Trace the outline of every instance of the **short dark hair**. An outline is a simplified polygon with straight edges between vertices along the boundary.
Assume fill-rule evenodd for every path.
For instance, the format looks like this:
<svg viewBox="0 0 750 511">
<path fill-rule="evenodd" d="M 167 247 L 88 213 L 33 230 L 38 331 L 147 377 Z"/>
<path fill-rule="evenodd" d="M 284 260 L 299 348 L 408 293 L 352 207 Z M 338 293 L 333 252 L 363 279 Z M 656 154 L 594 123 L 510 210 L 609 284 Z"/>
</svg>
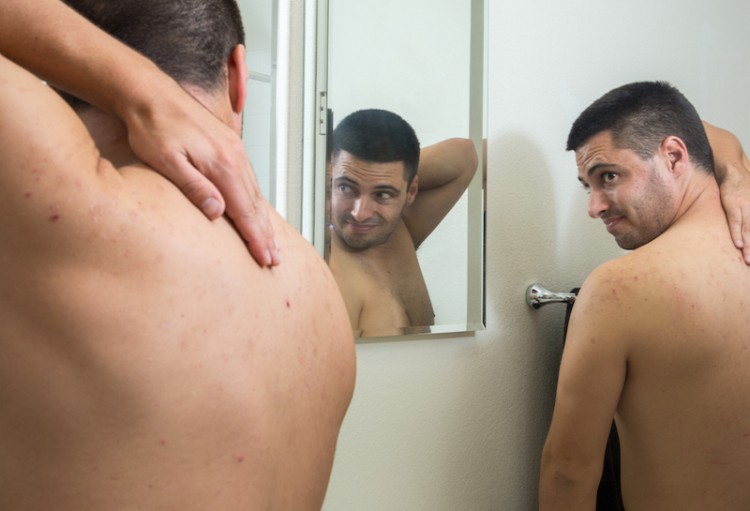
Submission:
<svg viewBox="0 0 750 511">
<path fill-rule="evenodd" d="M 694 164 L 709 173 L 713 172 L 713 154 L 700 117 L 692 104 L 674 87 L 664 81 L 651 81 L 649 82 L 636 82 L 613 89 L 598 99 L 582 112 L 571 128 L 567 142 L 567 150 L 576 150 L 590 138 L 603 131 L 610 130 L 616 147 L 633 150 L 640 158 L 646 160 L 652 157 L 659 146 L 667 136 L 676 136 L 683 140 Z"/>
<path fill-rule="evenodd" d="M 377 109 L 365 109 L 353 112 L 344 118 L 334 130 L 332 151 L 334 160 L 343 150 L 360 159 L 371 162 L 383 163 L 403 161 L 405 169 L 405 180 L 410 184 L 417 172 L 419 162 L 420 148 L 419 141 L 412 127 L 401 117 L 393 112 Z"/>
<path fill-rule="evenodd" d="M 224 83 L 223 67 L 235 46 L 244 43 L 245 35 L 239 8 L 235 0 L 63 0 L 71 7 L 100 28 L 150 59 L 164 72 L 180 83 L 196 86 L 211 93 Z M 81 101 L 64 94 L 73 106 L 81 105 Z"/>
</svg>

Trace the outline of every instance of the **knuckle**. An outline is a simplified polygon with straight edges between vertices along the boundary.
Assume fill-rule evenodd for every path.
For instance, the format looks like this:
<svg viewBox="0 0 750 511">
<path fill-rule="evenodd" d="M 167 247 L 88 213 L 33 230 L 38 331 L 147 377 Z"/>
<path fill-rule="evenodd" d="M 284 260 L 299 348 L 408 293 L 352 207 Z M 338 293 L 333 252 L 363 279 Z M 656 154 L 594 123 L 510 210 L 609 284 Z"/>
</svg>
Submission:
<svg viewBox="0 0 750 511">
<path fill-rule="evenodd" d="M 202 179 L 191 179 L 182 183 L 179 187 L 183 194 L 190 198 L 194 198 L 203 194 L 205 190 L 205 181 Z"/>
</svg>

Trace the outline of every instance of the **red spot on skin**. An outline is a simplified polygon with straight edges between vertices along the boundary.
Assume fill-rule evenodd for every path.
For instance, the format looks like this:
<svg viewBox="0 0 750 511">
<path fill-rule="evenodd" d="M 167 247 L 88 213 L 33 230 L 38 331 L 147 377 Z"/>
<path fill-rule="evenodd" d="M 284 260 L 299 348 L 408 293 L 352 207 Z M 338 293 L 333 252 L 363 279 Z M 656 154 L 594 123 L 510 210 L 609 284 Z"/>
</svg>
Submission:
<svg viewBox="0 0 750 511">
<path fill-rule="evenodd" d="M 56 213 L 54 214 L 53 214 L 49 217 L 50 219 L 50 221 L 55 222 L 60 219 L 60 215 Z"/>
<path fill-rule="evenodd" d="M 32 193 L 33 192 L 26 192 L 25 194 L 25 198 L 27 198 L 31 197 Z"/>
<path fill-rule="evenodd" d="M 236 456 L 236 461 L 238 464 L 242 464 L 244 461 L 245 460 L 244 456 Z"/>
<path fill-rule="evenodd" d="M 290 308 L 291 307 L 289 299 L 288 301 L 287 299 L 285 303 L 287 308 Z"/>
</svg>

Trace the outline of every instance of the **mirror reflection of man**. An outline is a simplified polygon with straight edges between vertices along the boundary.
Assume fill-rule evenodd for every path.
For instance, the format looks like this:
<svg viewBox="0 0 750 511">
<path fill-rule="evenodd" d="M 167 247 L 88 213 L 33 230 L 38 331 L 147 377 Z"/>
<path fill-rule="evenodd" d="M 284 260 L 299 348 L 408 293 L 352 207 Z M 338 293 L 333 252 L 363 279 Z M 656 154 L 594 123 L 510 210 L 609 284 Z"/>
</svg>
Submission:
<svg viewBox="0 0 750 511">
<path fill-rule="evenodd" d="M 334 131 L 332 154 L 331 235 L 330 267 L 343 294 L 355 334 L 362 337 L 394 335 L 422 331 L 434 323 L 435 316 L 426 284 L 415 251 L 445 217 L 466 190 L 477 168 L 477 155 L 473 142 L 467 139 L 451 138 L 421 149 L 416 134 L 410 125 L 398 115 L 384 110 L 370 109 L 355 112 L 343 119 Z"/>
</svg>

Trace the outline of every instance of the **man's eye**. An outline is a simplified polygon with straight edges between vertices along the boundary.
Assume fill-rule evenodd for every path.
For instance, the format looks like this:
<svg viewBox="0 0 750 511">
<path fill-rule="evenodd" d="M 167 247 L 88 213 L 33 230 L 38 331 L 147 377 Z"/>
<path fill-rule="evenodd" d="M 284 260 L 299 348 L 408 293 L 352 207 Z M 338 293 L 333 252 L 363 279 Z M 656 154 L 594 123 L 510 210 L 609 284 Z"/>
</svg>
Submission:
<svg viewBox="0 0 750 511">
<path fill-rule="evenodd" d="M 380 200 L 387 200 L 392 198 L 393 196 L 391 192 L 379 192 L 376 194 L 376 198 Z"/>
<path fill-rule="evenodd" d="M 616 173 L 610 172 L 606 172 L 602 174 L 602 181 L 606 183 L 610 183 L 614 181 L 616 179 L 617 175 Z"/>
</svg>

